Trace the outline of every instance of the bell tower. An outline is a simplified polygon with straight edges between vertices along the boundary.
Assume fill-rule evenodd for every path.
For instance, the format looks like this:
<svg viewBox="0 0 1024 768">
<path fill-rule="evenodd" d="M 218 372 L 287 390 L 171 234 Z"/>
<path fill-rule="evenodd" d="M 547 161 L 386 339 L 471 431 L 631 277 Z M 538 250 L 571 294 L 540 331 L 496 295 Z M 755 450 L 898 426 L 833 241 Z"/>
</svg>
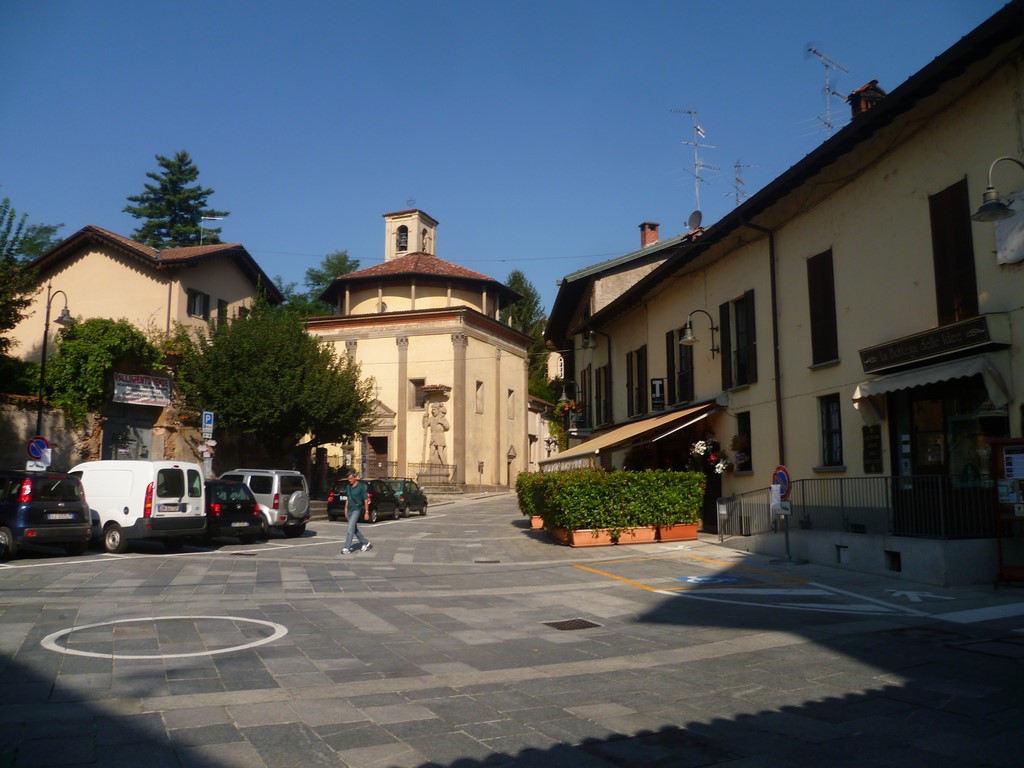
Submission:
<svg viewBox="0 0 1024 768">
<path fill-rule="evenodd" d="M 385 224 L 385 262 L 413 253 L 421 252 L 436 256 L 436 233 L 438 222 L 420 209 L 409 209 L 401 211 L 384 214 Z"/>
</svg>

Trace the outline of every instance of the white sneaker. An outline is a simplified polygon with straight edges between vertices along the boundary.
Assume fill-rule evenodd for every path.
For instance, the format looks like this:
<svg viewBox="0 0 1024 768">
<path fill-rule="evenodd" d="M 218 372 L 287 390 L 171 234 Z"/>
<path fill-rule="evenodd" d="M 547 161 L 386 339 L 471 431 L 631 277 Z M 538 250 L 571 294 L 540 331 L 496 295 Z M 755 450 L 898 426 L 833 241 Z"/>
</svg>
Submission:
<svg viewBox="0 0 1024 768">
<path fill-rule="evenodd" d="M 369 550 L 373 547 L 371 542 L 367 542 L 366 544 L 361 547 L 361 551 L 365 552 Z"/>
<path fill-rule="evenodd" d="M 353 551 L 348 548 L 344 548 L 340 551 L 342 555 L 347 555 L 353 553 L 351 552 Z"/>
</svg>

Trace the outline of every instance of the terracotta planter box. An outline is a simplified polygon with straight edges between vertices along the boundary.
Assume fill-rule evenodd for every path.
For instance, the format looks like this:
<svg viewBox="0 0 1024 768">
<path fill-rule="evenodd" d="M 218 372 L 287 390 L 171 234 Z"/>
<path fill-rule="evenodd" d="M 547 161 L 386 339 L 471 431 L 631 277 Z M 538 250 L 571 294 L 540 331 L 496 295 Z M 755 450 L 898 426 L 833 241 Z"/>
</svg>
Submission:
<svg viewBox="0 0 1024 768">
<path fill-rule="evenodd" d="M 678 523 L 667 526 L 658 526 L 658 537 L 660 541 L 672 541 L 697 540 L 698 523 Z"/>
<path fill-rule="evenodd" d="M 561 544 L 569 545 L 570 532 L 564 528 L 549 528 L 546 533 Z"/>
<path fill-rule="evenodd" d="M 582 529 L 569 532 L 569 545 L 575 547 L 598 546 L 608 546 L 617 543 L 608 529 Z"/>
<path fill-rule="evenodd" d="M 618 541 L 619 544 L 628 544 L 651 543 L 656 542 L 657 528 L 654 526 L 643 526 L 622 531 L 619 536 Z"/>
<path fill-rule="evenodd" d="M 544 526 L 544 522 L 541 516 L 534 515 L 530 517 L 531 529 L 542 529 Z"/>
</svg>

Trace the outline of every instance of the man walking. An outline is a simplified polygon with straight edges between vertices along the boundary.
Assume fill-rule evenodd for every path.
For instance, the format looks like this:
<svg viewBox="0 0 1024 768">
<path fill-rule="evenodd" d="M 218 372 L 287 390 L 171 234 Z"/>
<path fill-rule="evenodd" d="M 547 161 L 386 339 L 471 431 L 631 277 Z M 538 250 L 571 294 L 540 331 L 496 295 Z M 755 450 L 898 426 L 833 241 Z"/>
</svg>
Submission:
<svg viewBox="0 0 1024 768">
<path fill-rule="evenodd" d="M 355 472 L 350 470 L 347 476 L 349 487 L 346 495 L 345 512 L 348 522 L 348 526 L 346 539 L 342 554 L 347 555 L 352 553 L 352 544 L 353 536 L 357 537 L 360 551 L 367 551 L 372 548 L 372 544 L 365 538 L 358 528 L 358 523 L 363 514 L 369 512 L 369 499 L 367 485 L 359 482 Z"/>
</svg>

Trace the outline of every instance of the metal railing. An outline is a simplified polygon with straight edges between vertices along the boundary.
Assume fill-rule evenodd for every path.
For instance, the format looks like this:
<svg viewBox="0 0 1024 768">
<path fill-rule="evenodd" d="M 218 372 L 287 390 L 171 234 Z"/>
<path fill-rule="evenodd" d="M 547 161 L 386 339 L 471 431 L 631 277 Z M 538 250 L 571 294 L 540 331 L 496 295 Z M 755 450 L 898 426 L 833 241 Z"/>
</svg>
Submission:
<svg viewBox="0 0 1024 768">
<path fill-rule="evenodd" d="M 964 482 L 948 476 L 881 476 L 864 478 L 829 478 L 793 481 L 789 499 L 791 506 L 790 529 L 907 536 L 938 539 L 994 538 L 996 518 L 993 505 L 993 488 L 991 480 Z M 779 531 L 779 521 L 770 508 L 770 489 L 760 489 L 724 499 L 726 513 L 719 521 L 722 535 L 751 535 Z"/>
</svg>

